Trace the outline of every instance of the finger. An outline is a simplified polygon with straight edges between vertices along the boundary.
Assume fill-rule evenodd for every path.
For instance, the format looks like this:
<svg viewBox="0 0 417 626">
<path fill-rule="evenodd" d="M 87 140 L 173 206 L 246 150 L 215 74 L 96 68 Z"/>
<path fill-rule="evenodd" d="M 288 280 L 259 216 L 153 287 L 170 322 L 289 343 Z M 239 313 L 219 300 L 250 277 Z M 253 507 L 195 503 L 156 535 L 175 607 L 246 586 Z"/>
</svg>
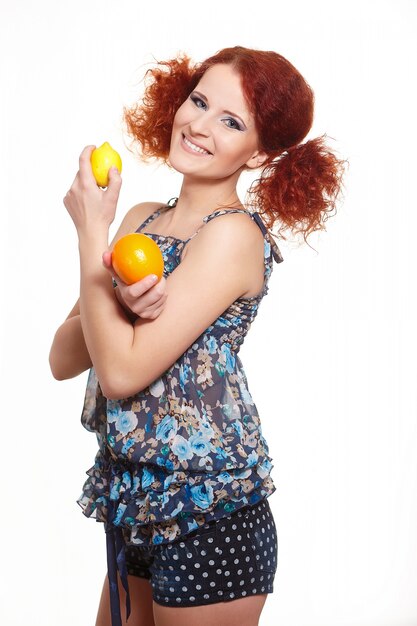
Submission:
<svg viewBox="0 0 417 626">
<path fill-rule="evenodd" d="M 115 202 L 116 202 L 119 196 L 120 191 L 122 183 L 122 179 L 119 170 L 114 166 L 110 168 L 108 175 L 109 183 L 107 187 L 106 193 L 109 198 Z"/>
<path fill-rule="evenodd" d="M 113 271 L 112 262 L 112 256 L 111 252 L 107 251 L 105 251 L 102 256 L 102 258 L 103 264 L 105 268 Z"/>
<path fill-rule="evenodd" d="M 121 279 L 114 269 L 112 262 L 112 257 L 111 252 L 105 251 L 102 255 L 102 263 L 105 269 L 110 273 L 114 281 L 120 288 L 127 287 L 126 283 Z"/>
<path fill-rule="evenodd" d="M 91 156 L 96 147 L 95 145 L 87 145 L 83 150 L 80 155 L 79 160 L 79 172 L 81 180 L 87 183 L 92 183 L 96 185 L 96 182 L 92 172 L 91 161 Z"/>
<path fill-rule="evenodd" d="M 139 281 L 130 285 L 129 290 L 129 295 L 133 298 L 137 298 L 143 295 L 147 291 L 156 285 L 158 281 L 158 276 L 150 274 L 145 277 Z"/>
</svg>

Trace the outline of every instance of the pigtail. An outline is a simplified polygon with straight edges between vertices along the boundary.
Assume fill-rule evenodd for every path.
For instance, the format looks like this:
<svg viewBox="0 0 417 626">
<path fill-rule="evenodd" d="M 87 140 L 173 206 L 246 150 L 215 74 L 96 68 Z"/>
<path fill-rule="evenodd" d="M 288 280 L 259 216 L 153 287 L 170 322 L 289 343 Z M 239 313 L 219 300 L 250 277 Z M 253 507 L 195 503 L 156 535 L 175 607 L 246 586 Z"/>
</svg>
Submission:
<svg viewBox="0 0 417 626">
<path fill-rule="evenodd" d="M 139 153 L 143 161 L 147 161 L 154 157 L 166 162 L 169 154 L 172 127 L 175 114 L 180 106 L 187 98 L 190 92 L 194 74 L 194 70 L 189 59 L 186 55 L 179 55 L 178 57 L 169 61 L 159 62 L 157 66 L 148 70 L 144 78 L 145 88 L 144 94 L 141 100 L 130 107 L 124 107 L 123 116 L 127 132 L 132 138 L 134 143 L 138 142 L 140 146 Z"/>
<path fill-rule="evenodd" d="M 336 202 L 342 187 L 342 179 L 346 161 L 339 160 L 326 145 L 325 135 L 290 148 L 277 159 L 272 160 L 265 165 L 260 178 L 253 183 L 248 191 L 250 202 L 263 217 L 267 227 L 271 229 L 276 221 L 282 224 L 278 230 L 281 238 L 286 239 L 282 234 L 283 230 L 290 229 L 293 234 L 302 233 L 305 241 L 309 234 L 317 230 L 325 230 L 324 224 L 330 216 L 336 214 Z"/>
</svg>

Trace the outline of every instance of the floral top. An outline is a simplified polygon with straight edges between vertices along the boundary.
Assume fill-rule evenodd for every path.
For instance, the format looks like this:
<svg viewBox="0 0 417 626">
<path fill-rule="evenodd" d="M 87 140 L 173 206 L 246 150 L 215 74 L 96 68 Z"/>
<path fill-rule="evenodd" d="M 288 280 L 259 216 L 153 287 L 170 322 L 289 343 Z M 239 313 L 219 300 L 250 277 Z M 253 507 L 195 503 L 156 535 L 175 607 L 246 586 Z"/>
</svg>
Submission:
<svg viewBox="0 0 417 626">
<path fill-rule="evenodd" d="M 164 277 L 169 276 L 181 262 L 181 253 L 188 242 L 210 220 L 232 212 L 246 213 L 259 225 L 264 235 L 264 288 L 258 296 L 237 299 L 202 333 L 175 363 L 150 385 L 133 396 L 125 399 L 108 400 L 103 395 L 93 367 L 90 371 L 81 420 L 85 429 L 96 433 L 99 446 L 94 465 L 86 472 L 88 476 L 78 502 L 86 516 L 108 524 L 109 509 L 112 511 L 112 524 L 122 529 L 127 544 L 147 545 L 171 542 L 212 520 L 216 520 L 270 495 L 276 490 L 270 475 L 272 466 L 256 407 L 249 391 L 246 377 L 238 352 L 266 294 L 274 260 L 279 263 L 283 261 L 280 251 L 258 214 L 240 209 L 218 210 L 203 218 L 203 225 L 187 240 L 146 232 L 159 246 L 164 256 Z M 176 205 L 169 203 L 148 217 L 137 230 L 138 233 L 162 212 Z"/>
</svg>

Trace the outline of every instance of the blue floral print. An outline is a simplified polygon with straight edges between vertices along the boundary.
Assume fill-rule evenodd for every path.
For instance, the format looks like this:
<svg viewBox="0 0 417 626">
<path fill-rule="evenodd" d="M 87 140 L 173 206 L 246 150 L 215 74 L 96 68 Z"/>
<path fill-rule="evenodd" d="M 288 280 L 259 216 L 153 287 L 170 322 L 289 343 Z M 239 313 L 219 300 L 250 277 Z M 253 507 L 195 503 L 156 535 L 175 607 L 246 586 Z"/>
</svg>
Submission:
<svg viewBox="0 0 417 626">
<path fill-rule="evenodd" d="M 264 233 L 264 288 L 258 296 L 238 299 L 209 326 L 171 367 L 147 387 L 130 398 L 109 400 L 103 396 L 94 368 L 90 369 L 81 421 L 86 429 L 96 434 L 99 448 L 78 501 L 85 515 L 108 524 L 109 501 L 115 502 L 115 516 L 111 523 L 122 529 L 127 543 L 137 545 L 169 543 L 197 529 L 208 521 L 220 519 L 238 509 L 270 496 L 276 490 L 271 477 L 272 464 L 267 443 L 263 437 L 258 412 L 249 390 L 245 373 L 238 352 L 266 294 L 274 260 L 279 263 L 283 260 L 278 247 L 257 213 L 236 209 L 214 211 L 203 219 L 203 224 L 228 212 L 244 212 L 253 218 Z M 158 243 L 164 256 L 164 276 L 168 277 L 181 261 L 181 253 L 189 240 L 182 240 L 143 231 Z M 151 215 L 139 228 L 138 233 L 160 213 L 162 208 Z"/>
</svg>

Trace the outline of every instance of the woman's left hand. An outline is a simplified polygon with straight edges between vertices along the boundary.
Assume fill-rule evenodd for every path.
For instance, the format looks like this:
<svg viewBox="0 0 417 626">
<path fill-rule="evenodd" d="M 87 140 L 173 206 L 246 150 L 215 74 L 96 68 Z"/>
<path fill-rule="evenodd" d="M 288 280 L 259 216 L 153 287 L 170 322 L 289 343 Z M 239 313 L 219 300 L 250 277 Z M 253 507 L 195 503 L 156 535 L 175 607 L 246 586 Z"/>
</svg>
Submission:
<svg viewBox="0 0 417 626">
<path fill-rule="evenodd" d="M 96 146 L 91 145 L 85 147 L 79 158 L 79 169 L 71 187 L 64 198 L 63 202 L 75 225 L 78 232 L 91 228 L 99 230 L 100 226 L 108 230 L 114 219 L 122 181 L 119 171 L 115 168 L 111 168 L 109 172 L 109 184 L 106 190 L 101 189 L 97 184 L 92 172 L 91 163 L 91 155 Z"/>
</svg>

